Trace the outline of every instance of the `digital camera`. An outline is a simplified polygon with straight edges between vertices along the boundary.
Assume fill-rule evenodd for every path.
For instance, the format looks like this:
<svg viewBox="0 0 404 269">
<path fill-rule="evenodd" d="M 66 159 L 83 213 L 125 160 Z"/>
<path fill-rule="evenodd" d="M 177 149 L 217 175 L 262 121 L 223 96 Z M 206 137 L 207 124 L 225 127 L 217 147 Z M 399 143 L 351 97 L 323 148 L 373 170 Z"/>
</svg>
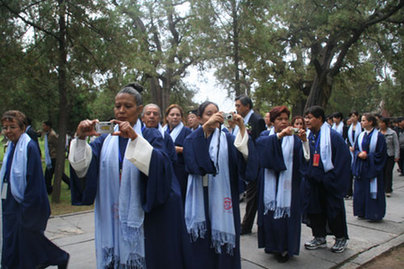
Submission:
<svg viewBox="0 0 404 269">
<path fill-rule="evenodd" d="M 97 133 L 103 134 L 112 133 L 113 133 L 114 129 L 114 127 L 113 123 L 107 121 L 103 121 L 103 122 L 96 123 L 95 128 Z"/>
</svg>

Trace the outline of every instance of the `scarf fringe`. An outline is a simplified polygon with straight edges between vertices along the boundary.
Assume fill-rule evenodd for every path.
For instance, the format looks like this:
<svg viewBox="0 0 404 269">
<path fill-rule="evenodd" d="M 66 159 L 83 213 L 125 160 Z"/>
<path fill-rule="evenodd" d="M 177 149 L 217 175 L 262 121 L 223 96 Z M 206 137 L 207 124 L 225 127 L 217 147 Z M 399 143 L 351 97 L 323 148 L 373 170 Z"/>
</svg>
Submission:
<svg viewBox="0 0 404 269">
<path fill-rule="evenodd" d="M 191 242 L 195 242 L 198 238 L 205 238 L 205 235 L 207 231 L 206 222 L 207 221 L 202 221 L 204 222 L 195 223 L 192 228 L 188 229 L 188 233 L 189 233 L 191 240 Z"/>
<path fill-rule="evenodd" d="M 285 217 L 290 217 L 290 207 L 284 207 L 282 208 L 276 207 L 276 201 L 271 201 L 270 203 L 265 205 L 264 215 L 267 215 L 268 211 L 270 211 L 274 212 L 273 217 L 275 219 L 279 219 Z"/>
<path fill-rule="evenodd" d="M 274 219 L 279 219 L 285 217 L 290 217 L 290 207 L 285 207 L 283 208 L 276 208 L 275 212 L 274 213 Z"/>
<path fill-rule="evenodd" d="M 273 201 L 269 201 L 271 202 L 265 204 L 264 215 L 267 215 L 268 211 L 275 211 L 276 207 L 276 202 L 274 199 Z"/>
<path fill-rule="evenodd" d="M 214 248 L 216 253 L 221 254 L 222 252 L 222 246 L 225 246 L 226 250 L 226 253 L 232 256 L 233 256 L 234 251 L 233 250 L 235 247 L 235 235 L 228 233 L 223 232 L 214 230 L 212 230 L 212 248 Z"/>
<path fill-rule="evenodd" d="M 109 268 L 130 269 L 142 269 L 146 268 L 146 262 L 145 258 L 137 254 L 131 253 L 128 260 L 125 264 L 122 264 L 119 258 L 115 255 L 114 254 L 114 248 L 103 248 L 103 252 L 102 265 L 103 268 Z"/>
</svg>

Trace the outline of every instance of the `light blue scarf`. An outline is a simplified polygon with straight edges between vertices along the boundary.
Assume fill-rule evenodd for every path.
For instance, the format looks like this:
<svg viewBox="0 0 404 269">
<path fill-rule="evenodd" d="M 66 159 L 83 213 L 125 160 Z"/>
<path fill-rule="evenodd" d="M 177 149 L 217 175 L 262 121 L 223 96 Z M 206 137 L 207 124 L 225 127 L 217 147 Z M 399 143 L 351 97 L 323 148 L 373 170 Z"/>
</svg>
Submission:
<svg viewBox="0 0 404 269">
<path fill-rule="evenodd" d="M 356 125 L 355 132 L 355 136 L 352 140 L 353 124 L 351 124 L 348 130 L 348 137 L 350 144 L 354 146 L 356 141 L 358 137 L 361 132 L 360 133 L 361 129 L 361 125 L 359 121 L 358 121 Z"/>
<path fill-rule="evenodd" d="M 96 200 L 95 216 L 96 234 L 96 248 L 98 261 L 96 266 L 101 269 L 114 262 L 114 268 L 145 268 L 145 258 L 144 235 L 143 225 L 144 221 L 144 212 L 141 205 L 139 184 L 140 182 L 140 175 L 138 169 L 122 155 L 123 161 L 121 180 L 119 177 L 119 137 L 108 135 L 104 141 L 101 152 L 100 159 L 100 165 L 98 189 Z M 142 136 L 140 120 L 138 120 L 134 127 L 137 134 Z M 118 131 L 118 126 L 116 126 L 114 131 Z"/>
<path fill-rule="evenodd" d="M 18 203 L 22 203 L 24 199 L 24 195 L 27 183 L 26 179 L 27 165 L 28 152 L 27 147 L 31 139 L 26 133 L 23 133 L 17 142 L 12 161 L 10 175 L 10 183 L 8 187 L 12 186 L 11 191 L 12 195 Z M 11 145 L 9 145 L 3 159 L 3 163 L 0 171 L 1 191 L 3 187 L 3 180 L 6 172 L 7 160 L 11 150 Z"/>
<path fill-rule="evenodd" d="M 164 139 L 165 133 L 165 132 L 163 128 L 159 122 L 158 127 L 158 129 Z"/>
<path fill-rule="evenodd" d="M 373 153 L 375 152 L 378 139 L 378 134 L 379 132 L 375 129 L 374 128 L 370 141 L 369 153 Z M 372 199 L 377 199 L 377 177 L 370 179 L 370 194 Z M 362 144 L 364 136 L 366 132 L 367 131 L 362 131 L 364 132 L 361 132 L 358 138 L 358 147 L 360 152 L 362 152 Z"/>
<path fill-rule="evenodd" d="M 324 169 L 326 173 L 334 168 L 332 161 L 332 157 L 331 138 L 331 130 L 328 124 L 324 124 L 321 126 L 320 133 L 320 157 L 322 161 Z"/>
<path fill-rule="evenodd" d="M 44 144 L 45 156 L 45 163 L 47 168 L 50 169 L 52 168 L 52 164 L 49 150 L 48 143 L 48 134 L 45 134 Z"/>
<path fill-rule="evenodd" d="M 337 127 L 336 123 L 333 123 L 332 128 L 333 129 L 339 133 L 341 135 L 343 135 L 343 129 L 344 123 L 341 121 Z"/>
<path fill-rule="evenodd" d="M 180 122 L 170 133 L 170 135 L 174 143 L 175 143 L 176 138 L 177 138 L 181 131 L 184 126 L 182 122 Z M 166 124 L 163 128 L 164 132 L 166 132 L 168 128 L 168 124 Z"/>
<path fill-rule="evenodd" d="M 228 254 L 232 255 L 236 244 L 236 237 L 233 213 L 233 208 L 231 192 L 229 167 L 228 148 L 226 136 L 224 132 L 216 129 L 212 135 L 212 139 L 209 148 L 210 157 L 215 166 L 218 164 L 216 176 L 209 174 L 208 179 L 209 218 L 211 222 L 212 246 L 217 253 L 222 253 L 222 246 L 225 246 Z M 190 174 L 188 178 L 188 182 L 185 205 L 185 222 L 192 241 L 196 241 L 199 237 L 204 238 L 207 230 L 206 225 L 206 219 L 204 207 L 203 180 L 201 175 Z M 217 158 L 217 152 L 220 146 L 219 160 Z M 220 137 L 220 145 L 219 144 L 219 135 Z"/>
<path fill-rule="evenodd" d="M 273 126 L 271 126 L 269 130 L 269 136 L 275 134 L 275 127 Z"/>
<path fill-rule="evenodd" d="M 278 219 L 285 216 L 289 218 L 290 214 L 291 199 L 293 168 L 293 158 L 294 136 L 283 136 L 282 143 L 282 152 L 285 165 L 287 169 L 279 173 L 279 181 L 277 187 L 276 179 L 276 175 L 273 169 L 264 169 L 264 216 L 268 211 L 274 211 L 274 219 Z"/>
</svg>

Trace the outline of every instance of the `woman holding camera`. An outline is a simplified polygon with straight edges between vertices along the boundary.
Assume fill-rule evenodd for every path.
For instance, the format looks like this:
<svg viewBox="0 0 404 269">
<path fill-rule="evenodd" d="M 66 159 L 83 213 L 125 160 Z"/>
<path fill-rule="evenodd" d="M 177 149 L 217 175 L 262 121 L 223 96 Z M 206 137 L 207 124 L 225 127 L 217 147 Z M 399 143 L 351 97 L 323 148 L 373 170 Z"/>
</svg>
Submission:
<svg viewBox="0 0 404 269">
<path fill-rule="evenodd" d="M 143 88 L 135 83 L 126 86 L 116 95 L 114 108 L 115 120 L 112 120 L 116 125 L 113 133 L 100 135 L 95 141 L 88 145 L 85 138 L 92 135 L 98 135 L 94 129 L 97 120 L 84 120 L 78 125 L 76 134 L 77 138 L 72 141 L 69 158 L 71 164 L 72 184 L 72 203 L 76 205 L 92 204 L 95 200 L 95 238 L 97 261 L 97 268 L 192 268 L 192 265 L 185 260 L 191 256 L 185 253 L 188 249 L 189 241 L 185 230 L 183 210 L 179 187 L 175 177 L 170 159 L 164 152 L 164 141 L 157 128 L 145 128 L 142 132 L 141 123 L 138 117 L 142 110 L 142 98 L 139 92 Z"/>
<path fill-rule="evenodd" d="M 256 157 L 253 153 L 254 149 L 253 141 L 248 137 L 242 116 L 234 114 L 234 120 L 241 130 L 235 139 L 232 135 L 221 130 L 221 125 L 224 121 L 223 114 L 215 103 L 207 101 L 198 106 L 198 118 L 203 126 L 190 134 L 184 142 L 184 153 L 186 169 L 189 173 L 185 210 L 185 219 L 188 232 L 193 240 L 192 247 L 194 262 L 198 268 L 241 268 L 240 253 L 240 219 L 238 183 L 240 174 L 245 179 L 250 180 L 255 179 L 258 167 Z"/>
<path fill-rule="evenodd" d="M 286 106 L 276 106 L 270 112 L 270 119 L 275 129 L 275 133 L 270 135 L 269 131 L 264 131 L 256 141 L 256 145 L 261 169 L 258 184 L 259 188 L 258 211 L 258 246 L 265 249 L 265 253 L 274 253 L 279 262 L 286 262 L 291 256 L 299 254 L 300 244 L 301 220 L 301 208 L 300 187 L 303 177 L 302 171 L 304 165 L 310 158 L 310 151 L 306 135 L 305 129 L 292 128 L 289 124 L 289 120 L 290 112 Z M 303 151 L 302 140 L 305 149 Z"/>
</svg>

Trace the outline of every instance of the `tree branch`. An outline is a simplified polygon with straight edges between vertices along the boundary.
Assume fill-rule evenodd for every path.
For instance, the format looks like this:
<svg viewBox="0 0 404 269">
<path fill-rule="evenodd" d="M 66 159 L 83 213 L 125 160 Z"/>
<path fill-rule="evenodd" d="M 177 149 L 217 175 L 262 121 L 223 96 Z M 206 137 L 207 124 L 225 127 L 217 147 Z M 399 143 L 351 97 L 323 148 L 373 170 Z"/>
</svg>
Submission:
<svg viewBox="0 0 404 269">
<path fill-rule="evenodd" d="M 20 19 L 26 24 L 31 26 L 38 30 L 43 32 L 53 37 L 59 41 L 60 41 L 60 37 L 55 34 L 49 31 L 38 25 L 33 22 L 26 19 L 20 15 L 20 11 L 17 11 L 11 8 L 5 1 L 1 0 L 0 0 L 3 6 L 7 8 L 9 11 Z"/>
</svg>

